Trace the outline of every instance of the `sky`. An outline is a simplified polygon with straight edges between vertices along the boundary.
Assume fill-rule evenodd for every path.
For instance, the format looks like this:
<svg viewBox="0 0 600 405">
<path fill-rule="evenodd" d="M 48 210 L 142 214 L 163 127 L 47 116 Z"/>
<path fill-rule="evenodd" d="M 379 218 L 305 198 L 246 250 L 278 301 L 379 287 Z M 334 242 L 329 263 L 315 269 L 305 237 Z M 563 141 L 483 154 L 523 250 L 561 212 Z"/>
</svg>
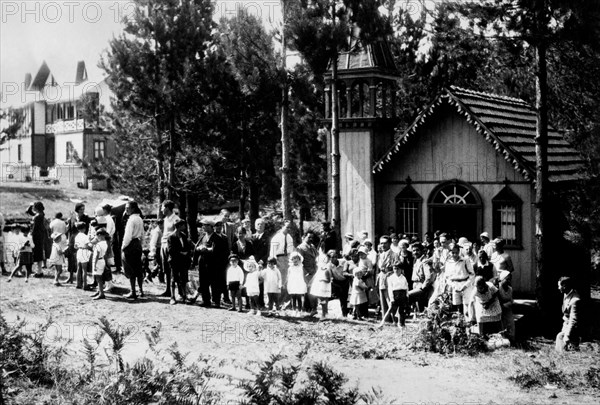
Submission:
<svg viewBox="0 0 600 405">
<path fill-rule="evenodd" d="M 14 0 L 0 0 L 0 90 L 3 94 L 0 104 L 6 105 L 6 100 L 10 94 L 16 91 L 16 86 L 21 87 L 26 73 L 30 73 L 34 77 L 43 61 L 47 63 L 56 80 L 60 84 L 74 80 L 77 62 L 84 60 L 90 81 L 100 81 L 104 74 L 97 65 L 102 53 L 106 49 L 111 38 L 122 33 L 121 19 L 132 13 L 134 5 L 131 0 L 59 1 L 48 0 L 40 1 Z M 215 2 L 215 19 L 225 16 L 234 16 L 239 8 L 243 8 L 253 15 L 260 16 L 267 26 L 273 26 L 272 20 L 277 22 L 280 14 L 279 0 L 244 1 L 238 0 L 221 0 Z"/>
</svg>

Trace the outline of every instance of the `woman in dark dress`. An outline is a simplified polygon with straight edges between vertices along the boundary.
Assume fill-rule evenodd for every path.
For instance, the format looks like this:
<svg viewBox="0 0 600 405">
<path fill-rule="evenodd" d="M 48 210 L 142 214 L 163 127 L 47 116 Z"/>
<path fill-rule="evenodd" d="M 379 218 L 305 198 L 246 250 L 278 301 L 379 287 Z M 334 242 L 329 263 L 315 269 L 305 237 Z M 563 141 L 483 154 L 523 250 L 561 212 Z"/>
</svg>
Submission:
<svg viewBox="0 0 600 405">
<path fill-rule="evenodd" d="M 37 268 L 36 273 L 33 277 L 43 277 L 42 264 L 47 257 L 46 252 L 47 245 L 50 240 L 44 212 L 44 206 L 42 202 L 38 201 L 31 206 L 31 212 L 34 214 L 32 222 L 31 234 L 34 245 L 33 250 L 33 261 Z"/>
</svg>

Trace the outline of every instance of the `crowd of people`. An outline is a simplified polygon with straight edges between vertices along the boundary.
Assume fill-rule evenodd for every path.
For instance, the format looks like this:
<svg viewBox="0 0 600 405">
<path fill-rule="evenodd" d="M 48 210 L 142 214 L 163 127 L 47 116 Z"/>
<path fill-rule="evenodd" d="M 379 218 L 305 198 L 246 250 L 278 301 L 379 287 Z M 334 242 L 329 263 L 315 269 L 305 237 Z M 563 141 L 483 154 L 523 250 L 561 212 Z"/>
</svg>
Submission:
<svg viewBox="0 0 600 405">
<path fill-rule="evenodd" d="M 161 296 L 168 297 L 170 304 L 195 304 L 200 298 L 202 307 L 222 308 L 259 315 L 276 315 L 283 311 L 290 316 L 328 316 L 328 301 L 339 300 L 342 316 L 360 320 L 372 317 L 404 328 L 407 316 L 448 300 L 453 309 L 475 325 L 483 336 L 503 331 L 510 340 L 515 337 L 511 280 L 514 269 L 510 255 L 504 251 L 504 240 L 497 238 L 492 240 L 487 232 L 481 233 L 479 242 L 441 232 L 427 233 L 420 239 L 413 235 L 398 235 L 391 229 L 374 244 L 367 231 L 345 234 L 342 250 L 338 250 L 338 236 L 328 223 L 323 223 L 320 232 L 306 231 L 297 245 L 292 235 L 293 223 L 287 220 L 273 236 L 265 233 L 266 219 L 258 218 L 253 225 L 246 219 L 234 224 L 226 211 L 214 220 L 207 218 L 200 220 L 201 232 L 196 244 L 188 238 L 188 223 L 177 215 L 175 204 L 168 200 L 161 204 L 162 216 L 147 233 L 138 203 L 127 201 L 123 217 L 111 215 L 112 206 L 97 206 L 94 217 L 87 216 L 84 204 L 76 204 L 74 214 L 66 220 L 58 213 L 50 223 L 45 219 L 43 202 L 31 204 L 32 225 L 15 225 L 4 239 L 4 250 L 12 268 L 7 272 L 2 259 L 2 272 L 9 275 L 7 282 L 22 271 L 26 283 L 30 276 L 42 277 L 44 268 L 53 270 L 53 284 L 76 283 L 76 288 L 93 292 L 92 299 L 105 300 L 111 288 L 112 272 L 123 271 L 130 282 L 130 292 L 126 297 L 133 301 L 145 296 L 144 283 L 158 281 L 165 289 Z M 190 270 L 198 272 L 198 287 L 190 290 Z"/>
</svg>

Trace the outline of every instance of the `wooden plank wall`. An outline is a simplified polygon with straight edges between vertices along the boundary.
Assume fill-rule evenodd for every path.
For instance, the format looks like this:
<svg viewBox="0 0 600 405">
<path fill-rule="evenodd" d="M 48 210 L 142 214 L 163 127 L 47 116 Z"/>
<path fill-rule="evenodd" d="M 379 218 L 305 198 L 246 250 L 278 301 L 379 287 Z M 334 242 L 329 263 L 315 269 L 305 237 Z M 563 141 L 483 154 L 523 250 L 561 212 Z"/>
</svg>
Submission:
<svg viewBox="0 0 600 405">
<path fill-rule="evenodd" d="M 510 188 L 522 199 L 522 233 L 523 249 L 507 251 L 512 257 L 517 270 L 513 277 L 513 285 L 516 291 L 523 293 L 533 292 L 535 287 L 534 245 L 532 224 L 533 220 L 532 200 L 533 187 L 508 163 L 504 159 L 463 117 L 450 108 L 442 108 L 438 113 L 428 119 L 428 123 L 418 132 L 412 138 L 377 177 L 376 199 L 376 233 L 386 232 L 388 226 L 395 224 L 395 197 L 405 186 L 404 182 L 409 175 L 412 180 L 414 189 L 423 197 L 422 216 L 422 233 L 429 231 L 427 202 L 433 189 L 441 182 L 456 179 L 467 182 L 477 189 L 483 202 L 483 230 L 488 231 L 493 237 L 492 222 L 492 198 L 503 188 L 506 177 L 510 182 Z"/>
<path fill-rule="evenodd" d="M 340 164 L 341 230 L 342 235 L 350 231 L 356 235 L 362 230 L 367 230 L 371 238 L 374 230 L 374 209 L 373 198 L 374 194 L 372 169 L 372 152 L 371 131 L 367 130 L 356 131 L 344 130 L 340 132 Z"/>
</svg>

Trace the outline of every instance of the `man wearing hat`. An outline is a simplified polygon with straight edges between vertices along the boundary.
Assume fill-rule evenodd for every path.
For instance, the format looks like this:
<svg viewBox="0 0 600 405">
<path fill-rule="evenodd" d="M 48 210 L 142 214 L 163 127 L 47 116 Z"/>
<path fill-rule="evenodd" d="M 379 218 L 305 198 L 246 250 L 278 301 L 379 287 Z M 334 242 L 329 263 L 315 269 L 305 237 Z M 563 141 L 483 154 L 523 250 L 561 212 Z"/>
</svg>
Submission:
<svg viewBox="0 0 600 405">
<path fill-rule="evenodd" d="M 490 237 L 488 232 L 483 232 L 480 234 L 480 238 L 482 243 L 482 249 L 487 253 L 489 258 L 491 258 L 494 251 L 494 249 L 490 241 Z"/>
<path fill-rule="evenodd" d="M 347 256 L 352 248 L 353 240 L 354 242 L 354 237 L 352 233 L 351 232 L 347 232 L 344 236 L 345 241 L 342 250 L 342 254 L 343 256 Z"/>
<path fill-rule="evenodd" d="M 205 234 L 197 243 L 195 250 L 198 255 L 198 268 L 200 285 L 197 292 L 188 302 L 194 303 L 200 294 L 202 295 L 202 307 L 212 307 L 211 298 L 215 308 L 220 308 L 222 289 L 222 264 L 220 260 L 221 256 L 219 250 L 221 239 L 214 231 L 214 222 L 209 219 L 204 219 L 202 223 Z"/>
<path fill-rule="evenodd" d="M 178 219 L 175 223 L 175 232 L 170 235 L 167 242 L 167 259 L 171 272 L 171 284 L 170 288 L 171 292 L 170 305 L 176 305 L 175 295 L 175 291 L 179 292 L 181 302 L 186 303 L 186 287 L 188 280 L 188 271 L 190 267 L 192 254 L 194 249 L 185 232 L 187 225 L 186 221 L 182 219 Z"/>
</svg>

